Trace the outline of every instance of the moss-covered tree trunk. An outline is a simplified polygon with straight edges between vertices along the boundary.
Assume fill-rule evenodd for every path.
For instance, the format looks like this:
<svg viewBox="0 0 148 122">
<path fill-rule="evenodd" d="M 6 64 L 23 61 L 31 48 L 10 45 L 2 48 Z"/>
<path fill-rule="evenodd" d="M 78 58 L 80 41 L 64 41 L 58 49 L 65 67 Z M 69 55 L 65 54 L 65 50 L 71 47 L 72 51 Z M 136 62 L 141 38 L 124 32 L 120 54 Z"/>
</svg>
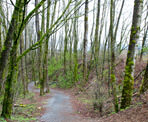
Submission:
<svg viewBox="0 0 148 122">
<path fill-rule="evenodd" d="M 85 84 L 87 80 L 87 50 L 88 36 L 88 12 L 89 8 L 88 7 L 88 2 L 89 4 L 88 0 L 85 0 L 85 9 L 84 24 L 84 33 L 83 48 L 83 83 L 81 84 Z"/>
<path fill-rule="evenodd" d="M 130 40 L 128 50 L 126 63 L 125 70 L 124 83 L 122 92 L 121 105 L 121 109 L 123 109 L 129 106 L 130 106 L 133 92 L 134 77 L 134 73 L 135 57 L 135 49 L 137 42 L 139 38 L 140 29 L 141 19 L 143 4 L 143 0 L 135 0 L 134 7 L 133 18 L 131 30 Z"/>
<path fill-rule="evenodd" d="M 66 76 L 67 70 L 67 65 L 66 67 L 67 63 L 67 59 L 68 45 L 68 33 L 69 27 L 68 22 L 69 21 L 65 20 L 65 32 L 64 45 L 64 73 Z M 63 1 L 63 7 L 65 7 L 65 1 Z M 68 14 L 68 11 L 67 12 Z"/>
<path fill-rule="evenodd" d="M 70 59 L 69 64 L 69 69 L 72 70 L 72 51 L 73 39 L 74 38 L 70 37 L 70 45 L 69 49 L 70 47 L 69 52 L 69 59 L 70 57 L 69 61 Z M 70 35 L 71 37 L 71 32 Z M 72 27 L 71 28 L 72 30 Z"/>
<path fill-rule="evenodd" d="M 5 90 L 3 104 L 2 108 L 2 112 L 1 116 L 5 118 L 10 118 L 11 116 L 13 105 L 13 100 L 15 88 L 14 88 L 17 78 L 17 52 L 19 39 L 18 37 L 19 27 L 21 26 L 20 22 L 21 24 L 23 20 L 24 15 L 23 17 L 24 0 L 19 0 L 17 1 L 16 1 L 18 16 L 16 16 L 16 19 L 15 17 L 17 23 L 15 24 L 17 25 L 15 29 L 14 28 L 13 38 L 12 36 L 13 44 L 13 45 L 10 52 L 10 57 L 8 73 L 5 84 Z"/>
<path fill-rule="evenodd" d="M 44 93 L 45 84 L 45 80 L 43 79 L 44 75 L 43 77 L 44 74 L 42 74 L 44 69 L 44 64 L 43 66 L 42 64 L 42 59 L 43 61 L 42 57 L 43 59 L 42 52 L 43 54 L 42 42 L 39 49 L 40 50 L 39 53 L 40 66 L 39 70 L 40 74 L 39 72 L 40 76 L 39 75 L 40 84 L 40 95 L 42 96 Z M 45 27 L 44 26 L 45 22 L 44 18 L 45 20 L 45 6 L 43 3 L 42 8 L 42 16 L 41 29 L 40 35 L 42 36 L 45 32 Z M 42 65 L 43 67 L 42 69 Z"/>
<path fill-rule="evenodd" d="M 16 58 L 17 46 L 15 46 L 17 45 L 13 46 L 11 51 L 10 54 L 10 62 L 9 66 L 10 65 L 9 67 L 8 74 L 5 86 L 6 87 L 5 90 L 4 98 L 3 103 L 2 113 L 1 116 L 5 118 L 10 118 L 11 116 L 13 104 L 13 99 L 14 91 L 13 86 L 14 82 L 16 82 L 14 78 L 14 77 L 16 74 L 17 65 L 16 62 Z"/>
<path fill-rule="evenodd" d="M 18 7 L 21 0 L 17 0 L 15 5 L 16 7 L 14 9 L 12 17 L 8 31 L 6 35 L 6 38 L 4 44 L 2 48 L 2 51 L 0 53 L 0 93 L 1 91 L 1 86 L 3 82 L 3 76 L 4 70 L 6 66 L 10 51 L 12 43 L 13 35 L 14 37 L 14 32 L 17 27 L 18 20 L 17 18 L 19 13 L 18 12 L 17 6 Z"/>
<path fill-rule="evenodd" d="M 99 38 L 99 34 L 98 31 L 99 33 L 99 28 L 100 14 L 100 0 L 98 0 L 97 7 L 97 12 L 96 21 L 96 25 L 94 39 L 94 51 L 95 49 L 94 56 L 94 61 L 96 73 L 97 80 L 96 83 L 96 89 L 94 91 L 95 99 L 93 104 L 94 108 L 94 110 L 99 109 L 101 113 L 102 111 L 102 104 L 100 99 L 99 101 L 100 93 L 100 88 L 101 86 L 100 81 L 101 83 L 99 76 L 99 70 L 98 72 L 99 66 L 99 51 L 100 47 L 99 42 L 98 36 Z"/>
<path fill-rule="evenodd" d="M 148 60 L 147 62 L 147 66 L 146 67 L 144 76 L 141 87 L 140 88 L 140 93 L 143 93 L 148 90 Z"/>
<path fill-rule="evenodd" d="M 1 54 L 2 44 L 2 37 L 1 39 L 2 35 L 2 26 L 1 17 L 0 20 L 0 52 Z"/>
<path fill-rule="evenodd" d="M 43 67 L 43 79 L 46 84 L 46 92 L 49 93 L 50 92 L 49 88 L 48 79 L 48 45 L 49 39 L 47 38 L 45 42 L 44 56 L 44 57 L 43 61 L 44 59 Z M 49 27 L 50 13 L 50 7 L 51 1 L 49 0 L 47 2 L 47 8 L 48 6 L 47 11 L 47 16 L 46 29 L 46 33 Z"/>
<path fill-rule="evenodd" d="M 38 75 L 40 86 L 40 95 L 42 96 L 44 93 L 44 88 L 42 76 L 42 65 L 41 67 L 42 63 L 42 59 L 41 61 L 42 53 L 41 55 L 42 50 L 42 46 L 40 42 L 40 47 L 38 49 Z M 39 14 L 37 9 L 35 18 L 35 22 L 36 26 L 35 24 L 36 27 L 37 41 L 39 41 L 41 36 L 40 24 L 39 19 Z M 38 4 L 38 0 L 35 0 L 35 8 Z"/>
<path fill-rule="evenodd" d="M 76 83 L 78 80 L 78 56 L 77 51 L 78 41 L 77 28 L 78 30 L 77 26 L 78 22 L 77 24 L 78 21 L 76 17 L 77 15 L 78 17 L 78 11 L 76 11 L 74 17 L 75 15 L 74 23 L 73 27 L 74 25 L 73 29 L 74 35 L 74 82 Z M 77 4 L 77 0 L 75 2 L 75 7 Z"/>
<path fill-rule="evenodd" d="M 119 108 L 118 107 L 118 101 L 116 91 L 116 83 L 115 68 L 115 40 L 113 36 L 113 32 L 114 28 L 113 26 L 114 22 L 114 16 L 113 12 L 114 8 L 114 2 L 115 1 L 111 0 L 110 15 L 110 34 L 111 46 L 110 50 L 111 48 L 111 83 L 112 87 L 113 101 L 115 110 L 117 113 Z"/>
<path fill-rule="evenodd" d="M 0 53 L 1 55 L 2 45 L 2 17 L 0 17 Z M 2 2 L 0 0 L 0 11 L 2 11 Z M 1 16 L 1 12 L 0 14 Z"/>
<path fill-rule="evenodd" d="M 64 72 L 66 76 L 67 65 L 66 67 L 67 57 L 67 50 L 68 52 L 67 48 L 68 44 L 67 46 L 68 42 L 68 27 L 66 26 L 68 26 L 66 22 L 65 27 L 65 33 L 64 46 Z"/>
</svg>

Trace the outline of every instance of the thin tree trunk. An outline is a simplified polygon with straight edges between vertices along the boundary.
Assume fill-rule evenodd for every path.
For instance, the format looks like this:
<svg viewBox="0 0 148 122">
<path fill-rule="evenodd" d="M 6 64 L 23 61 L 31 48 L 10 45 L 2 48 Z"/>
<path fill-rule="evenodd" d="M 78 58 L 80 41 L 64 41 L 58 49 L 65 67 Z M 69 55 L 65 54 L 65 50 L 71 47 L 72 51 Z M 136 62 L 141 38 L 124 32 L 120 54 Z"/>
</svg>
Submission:
<svg viewBox="0 0 148 122">
<path fill-rule="evenodd" d="M 47 38 L 45 43 L 45 47 L 44 54 L 45 52 L 44 57 L 43 70 L 43 79 L 46 84 L 46 93 L 49 93 L 50 92 L 49 88 L 48 79 L 48 45 L 49 39 Z M 46 29 L 46 33 L 49 27 L 50 13 L 50 4 L 51 4 L 50 0 L 48 0 L 47 3 L 47 16 Z"/>
<path fill-rule="evenodd" d="M 43 70 L 44 70 L 45 67 L 44 67 L 44 64 L 42 69 L 42 57 L 43 57 L 42 54 L 44 52 L 42 51 L 42 44 L 40 46 L 39 60 L 40 60 L 40 95 L 42 96 L 44 94 L 44 88 L 45 88 L 45 80 L 44 80 L 44 73 L 43 73 L 44 71 Z M 42 36 L 45 33 L 45 27 L 44 28 L 45 20 L 44 20 L 45 19 L 45 14 L 44 14 L 44 11 L 45 11 L 45 5 L 44 4 L 42 5 L 42 23 L 41 23 L 41 31 L 40 34 Z M 43 59 L 44 60 L 44 59 Z M 42 71 L 43 71 L 43 72 Z M 43 73 L 43 74 L 42 73 Z"/>
<path fill-rule="evenodd" d="M 144 35 L 142 42 L 142 47 L 140 55 L 140 62 L 142 59 L 144 51 L 144 47 L 146 42 L 148 31 L 148 24 L 145 32 Z"/>
<path fill-rule="evenodd" d="M 26 91 L 27 93 L 28 91 L 28 74 L 27 61 L 28 56 L 26 54 L 25 57 L 25 80 L 26 84 L 25 82 L 26 86 L 25 84 L 26 88 L 25 87 Z M 27 48 L 27 39 L 28 41 L 27 36 L 28 32 L 27 31 L 27 26 L 25 29 L 25 51 Z M 25 12 L 26 11 L 25 15 L 26 14 L 27 16 L 27 14 L 27 4 L 25 10 L 26 8 Z"/>
<path fill-rule="evenodd" d="M 87 80 L 87 50 L 88 36 L 88 9 L 89 11 L 88 4 L 88 0 L 85 0 L 85 9 L 84 24 L 84 33 L 83 48 L 83 80 L 84 80 L 82 84 L 85 84 Z"/>
<path fill-rule="evenodd" d="M 1 17 L 0 20 L 0 52 L 1 54 L 2 46 L 2 37 L 1 39 L 2 35 L 2 26 Z"/>
<path fill-rule="evenodd" d="M 66 72 L 67 68 L 66 66 L 67 58 L 67 47 L 68 41 L 68 37 L 67 32 L 68 34 L 68 30 L 67 26 L 68 26 L 66 22 L 65 29 L 65 33 L 64 46 L 64 73 L 66 76 Z"/>
<path fill-rule="evenodd" d="M 99 109 L 101 113 L 102 111 L 102 104 L 99 100 L 99 103 L 98 101 L 100 94 L 100 89 L 101 85 L 100 87 L 101 82 L 100 84 L 101 81 L 99 79 L 99 71 L 98 73 L 99 65 L 99 49 L 100 49 L 99 45 L 100 47 L 98 38 L 99 34 L 98 36 L 99 29 L 99 25 L 100 15 L 100 0 L 98 0 L 97 6 L 97 10 L 96 23 L 95 33 L 94 38 L 95 36 L 94 41 L 94 47 L 95 51 L 94 56 L 94 61 L 96 73 L 97 79 L 96 83 L 95 96 L 95 101 L 93 105 L 94 106 L 94 110 Z"/>
<path fill-rule="evenodd" d="M 26 92 L 26 86 L 24 74 L 24 60 L 23 59 L 25 58 L 22 58 L 21 61 L 21 76 L 23 87 L 23 92 L 25 98 Z M 23 38 L 23 34 L 20 39 L 20 54 L 22 54 L 23 50 L 23 45 L 24 41 Z"/>
<path fill-rule="evenodd" d="M 77 26 L 78 22 L 77 24 L 78 21 L 76 17 L 78 15 L 78 11 L 76 11 L 74 17 L 75 15 L 74 24 L 73 30 L 74 34 L 74 82 L 76 83 L 78 80 L 78 56 L 77 51 L 78 41 L 78 37 L 77 33 L 78 35 L 77 30 Z M 77 0 L 75 2 L 75 7 L 77 4 Z"/>
<path fill-rule="evenodd" d="M 113 7 L 114 1 L 112 0 L 111 1 L 110 16 L 110 33 L 111 47 L 111 79 L 112 89 L 113 97 L 114 101 L 113 101 L 115 110 L 117 113 L 119 108 L 118 107 L 118 100 L 116 92 L 116 83 L 115 68 L 115 41 L 113 35 L 113 29 L 114 19 L 113 10 L 114 8 Z"/>
</svg>

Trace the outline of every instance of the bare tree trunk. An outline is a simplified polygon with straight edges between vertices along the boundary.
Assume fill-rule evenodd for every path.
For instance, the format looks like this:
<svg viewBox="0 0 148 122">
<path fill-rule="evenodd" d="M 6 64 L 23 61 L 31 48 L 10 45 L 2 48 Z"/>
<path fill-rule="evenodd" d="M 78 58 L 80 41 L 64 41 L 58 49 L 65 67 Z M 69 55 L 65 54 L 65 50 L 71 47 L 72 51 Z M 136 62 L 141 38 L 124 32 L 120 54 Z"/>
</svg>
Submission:
<svg viewBox="0 0 148 122">
<path fill-rule="evenodd" d="M 21 76 L 23 87 L 23 93 L 25 98 L 26 92 L 26 86 L 24 74 L 25 74 L 24 71 L 24 60 L 23 59 L 25 58 L 22 58 L 21 61 Z M 23 45 L 24 41 L 23 38 L 23 34 L 20 39 L 20 54 L 22 54 L 23 50 Z"/>
<path fill-rule="evenodd" d="M 142 42 L 142 47 L 140 55 L 140 62 L 142 59 L 144 51 L 144 47 L 146 42 L 148 31 L 148 24 L 145 32 L 144 35 Z"/>
<path fill-rule="evenodd" d="M 28 73 L 27 62 L 27 58 L 28 58 L 26 54 L 25 56 L 25 73 L 24 71 L 25 75 L 25 83 L 26 81 L 25 85 L 26 83 L 25 88 L 26 86 L 25 91 L 28 92 Z M 27 34 L 27 26 L 25 29 L 25 51 L 27 48 L 27 40 L 28 42 L 27 36 L 28 32 Z M 25 15 L 26 14 L 27 16 L 27 14 L 27 4 L 25 10 L 26 8 L 25 12 L 26 11 Z"/>
<path fill-rule="evenodd" d="M 144 77 L 142 83 L 140 90 L 140 93 L 143 93 L 148 90 L 148 62 L 147 60 L 147 65 L 145 71 Z"/>
</svg>

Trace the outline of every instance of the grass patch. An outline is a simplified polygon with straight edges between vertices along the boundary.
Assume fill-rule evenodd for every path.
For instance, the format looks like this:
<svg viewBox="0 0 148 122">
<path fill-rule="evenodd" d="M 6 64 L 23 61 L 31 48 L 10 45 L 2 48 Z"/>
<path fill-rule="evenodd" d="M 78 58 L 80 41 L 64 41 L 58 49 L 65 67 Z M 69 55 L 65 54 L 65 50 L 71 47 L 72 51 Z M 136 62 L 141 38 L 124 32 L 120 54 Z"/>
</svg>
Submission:
<svg viewBox="0 0 148 122">
<path fill-rule="evenodd" d="M 93 101 L 90 99 L 85 98 L 81 97 L 81 99 L 79 96 L 78 100 L 82 102 L 84 104 L 92 104 Z"/>
<path fill-rule="evenodd" d="M 0 122 L 7 122 L 5 119 L 0 117 Z"/>
<path fill-rule="evenodd" d="M 12 121 L 19 122 L 27 122 L 36 121 L 37 119 L 33 117 L 27 117 L 20 115 L 15 115 L 17 116 L 12 116 L 11 119 Z"/>
</svg>

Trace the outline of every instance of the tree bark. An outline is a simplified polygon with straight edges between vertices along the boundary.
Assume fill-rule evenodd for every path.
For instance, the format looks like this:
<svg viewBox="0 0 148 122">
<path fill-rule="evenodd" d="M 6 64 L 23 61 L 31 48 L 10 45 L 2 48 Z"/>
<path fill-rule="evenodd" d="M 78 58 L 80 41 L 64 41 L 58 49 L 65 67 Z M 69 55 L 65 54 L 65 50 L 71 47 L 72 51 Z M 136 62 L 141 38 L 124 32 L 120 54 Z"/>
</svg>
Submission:
<svg viewBox="0 0 148 122">
<path fill-rule="evenodd" d="M 148 90 L 148 62 L 147 60 L 147 65 L 145 71 L 144 77 L 142 83 L 140 90 L 140 93 L 143 93 Z"/>
<path fill-rule="evenodd" d="M 17 23 L 15 23 L 16 25 L 14 29 L 14 34 L 12 38 L 11 39 L 13 40 L 13 44 L 12 48 L 10 52 L 10 57 L 8 73 L 6 80 L 6 84 L 4 97 L 2 109 L 2 113 L 1 116 L 5 118 L 10 118 L 11 116 L 13 106 L 13 102 L 14 92 L 15 89 L 13 89 L 15 85 L 17 78 L 17 72 L 16 74 L 17 68 L 17 52 L 19 39 L 17 38 L 19 30 L 19 28 L 22 22 L 24 16 L 23 16 L 24 0 L 19 0 L 21 1 L 16 1 L 17 10 L 18 12 L 18 16 L 16 16 L 16 19 L 15 17 Z"/>
<path fill-rule="evenodd" d="M 21 61 L 21 77 L 23 86 L 23 90 L 24 98 L 26 95 L 26 86 L 24 74 L 24 60 L 23 59 L 25 58 L 22 58 Z M 20 54 L 22 54 L 23 50 L 23 45 L 24 41 L 23 38 L 23 34 L 20 39 Z"/>
<path fill-rule="evenodd" d="M 142 42 L 142 47 L 140 55 L 140 61 L 141 61 L 143 56 L 145 43 L 147 38 L 148 32 L 148 24 L 145 32 L 144 35 Z"/>
<path fill-rule="evenodd" d="M 75 10 L 75 14 L 74 17 L 75 15 L 74 23 L 73 27 L 74 26 L 73 28 L 74 38 L 74 82 L 75 84 L 78 80 L 78 55 L 77 51 L 78 41 L 77 28 L 78 30 L 77 25 L 77 23 L 78 21 L 76 17 L 78 14 L 77 10 L 76 12 Z M 77 3 L 77 0 L 75 2 L 75 7 Z"/>
<path fill-rule="evenodd" d="M 44 64 L 42 69 L 42 59 L 43 61 L 45 60 L 41 58 L 43 58 L 42 53 L 43 53 L 42 48 L 42 44 L 41 42 L 40 46 L 39 50 L 40 48 L 39 55 L 40 66 L 39 73 L 40 71 L 39 75 L 40 73 L 40 79 L 39 77 L 40 83 L 40 94 L 41 96 L 44 95 L 45 81 L 43 78 L 44 78 L 44 72 L 43 74 L 44 70 L 43 72 L 44 68 Z M 45 22 L 44 18 L 45 20 L 45 13 L 44 15 L 45 10 L 43 9 L 45 9 L 45 5 L 43 3 L 42 8 L 42 16 L 41 29 L 40 35 L 42 36 L 45 32 L 45 27 L 44 26 Z"/>
<path fill-rule="evenodd" d="M 45 52 L 44 57 L 43 70 L 43 79 L 46 84 L 46 92 L 49 93 L 50 92 L 49 88 L 48 79 L 48 45 L 49 39 L 47 38 L 45 43 L 45 47 L 44 54 Z M 51 1 L 49 0 L 47 2 L 47 16 L 46 29 L 46 33 L 49 27 L 50 13 L 50 7 Z"/>
<path fill-rule="evenodd" d="M 119 108 L 118 107 L 118 100 L 116 92 L 116 83 L 115 68 L 115 40 L 113 36 L 113 32 L 114 28 L 113 29 L 114 19 L 113 8 L 114 10 L 113 6 L 114 8 L 114 1 L 112 0 L 111 1 L 110 16 L 110 33 L 111 47 L 111 82 L 112 86 L 113 100 L 115 110 L 117 113 Z"/>
<path fill-rule="evenodd" d="M 4 43 L 3 48 L 0 54 L 0 94 L 1 92 L 1 86 L 3 82 L 3 74 L 5 67 L 6 66 L 10 51 L 12 43 L 12 40 L 14 36 L 15 30 L 17 27 L 18 19 L 17 19 L 19 15 L 19 13 L 17 9 L 17 8 L 19 5 L 21 0 L 17 0 L 16 3 L 13 13 L 9 28 L 7 33 L 6 38 Z"/>
<path fill-rule="evenodd" d="M 84 33 L 83 48 L 83 80 L 84 80 L 82 84 L 85 84 L 87 80 L 87 50 L 88 36 L 88 9 L 89 11 L 88 4 L 88 0 L 85 0 L 85 9 L 84 24 Z"/>
<path fill-rule="evenodd" d="M 122 92 L 121 105 L 121 109 L 123 109 L 129 106 L 130 106 L 133 92 L 134 76 L 135 57 L 135 49 L 137 42 L 139 38 L 140 29 L 141 19 L 142 12 L 143 6 L 143 0 L 135 0 L 133 16 L 133 18 L 131 30 L 130 40 L 128 50 L 126 63 L 125 70 L 124 83 Z"/>
</svg>

